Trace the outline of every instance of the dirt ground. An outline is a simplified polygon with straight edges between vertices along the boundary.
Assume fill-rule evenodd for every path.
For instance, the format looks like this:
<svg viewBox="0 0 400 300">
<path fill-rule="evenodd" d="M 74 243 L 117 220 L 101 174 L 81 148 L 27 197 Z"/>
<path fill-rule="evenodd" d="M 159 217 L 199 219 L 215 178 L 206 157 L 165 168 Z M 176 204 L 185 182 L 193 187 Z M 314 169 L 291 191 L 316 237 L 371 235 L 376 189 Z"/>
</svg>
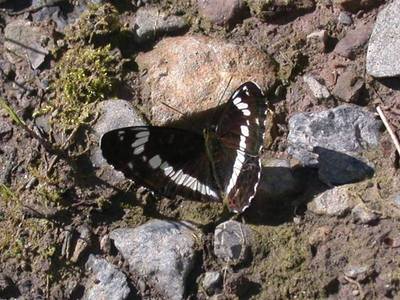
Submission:
<svg viewBox="0 0 400 300">
<path fill-rule="evenodd" d="M 377 14 L 386 4 L 364 8 L 350 14 L 353 20 L 350 25 L 339 24 L 338 17 L 341 9 L 329 1 L 320 0 L 309 8 L 290 9 L 286 12 L 275 11 L 269 18 L 247 7 L 240 21 L 224 26 L 213 25 L 199 14 L 195 4 L 189 1 L 155 1 L 152 5 L 168 13 L 185 16 L 190 26 L 176 35 L 199 34 L 237 44 L 244 44 L 255 47 L 273 58 L 278 67 L 277 81 L 268 93 L 274 115 L 263 160 L 274 158 L 291 160 L 293 173 L 302 187 L 296 194 L 274 200 L 258 197 L 238 221 L 246 223 L 254 232 L 250 258 L 238 266 L 225 266 L 212 254 L 212 238 L 215 227 L 225 219 L 221 214 L 223 205 L 160 198 L 126 180 L 116 186 L 105 181 L 101 170 L 94 168 L 90 161 L 90 151 L 98 142 L 90 129 L 98 117 L 92 112 L 99 99 L 114 95 L 132 102 L 151 121 L 139 100 L 141 75 L 134 60 L 138 53 L 149 51 L 163 36 L 148 44 L 138 45 L 131 42 L 131 32 L 116 27 L 117 20 L 122 24 L 136 14 L 137 6 L 129 3 L 92 8 L 91 16 L 82 14 L 74 30 L 65 29 L 63 33 L 55 31 L 55 22 L 39 22 L 39 27 L 51 35 L 51 54 L 40 68 L 35 71 L 24 58 L 9 64 L 4 45 L 6 25 L 17 19 L 31 19 L 32 11 L 15 15 L 9 12 L 25 10 L 30 6 L 15 7 L 5 4 L 0 12 L 0 96 L 8 102 L 0 111 L 0 298 L 41 299 L 79 299 L 83 296 L 88 275 L 84 266 L 89 253 L 99 253 L 116 263 L 119 258 L 114 252 L 103 253 L 100 246 L 101 237 L 115 228 L 140 225 L 154 218 L 192 221 L 205 233 L 206 238 L 195 268 L 187 284 L 187 299 L 208 299 L 201 287 L 201 276 L 207 269 L 219 270 L 224 274 L 223 291 L 216 299 L 400 299 L 400 206 L 393 198 L 400 192 L 399 157 L 387 132 L 383 131 L 379 147 L 365 154 L 374 165 L 375 173 L 372 178 L 351 185 L 350 199 L 356 203 L 362 203 L 378 217 L 368 224 L 357 221 L 351 212 L 338 217 L 314 214 L 307 209 L 307 204 L 330 187 L 319 181 L 316 169 L 299 167 L 287 153 L 288 119 L 297 112 L 319 111 L 341 105 L 342 101 L 332 98 L 322 101 L 311 96 L 302 79 L 303 74 L 317 74 L 331 91 L 337 83 L 337 77 L 349 66 L 354 67 L 363 79 L 365 86 L 355 104 L 374 110 L 375 104 L 382 104 L 393 128 L 399 128 L 399 116 L 395 113 L 399 108 L 397 83 L 377 81 L 365 73 L 366 44 L 357 49 L 352 59 L 343 58 L 333 51 L 337 43 L 351 30 L 356 30 L 366 24 L 373 24 Z M 64 74 L 75 63 L 84 65 L 99 77 L 99 85 L 82 87 L 82 83 Z M 325 45 L 308 42 L 307 34 L 325 29 L 329 37 Z M 80 57 L 94 57 L 104 62 L 111 72 L 102 73 L 96 69 L 96 64 Z M 82 250 L 77 249 L 84 227 L 90 229 L 89 245 Z M 64 14 L 79 14 L 75 0 L 61 5 Z M 84 27 L 96 21 L 103 22 L 102 30 Z M 85 99 L 77 104 L 74 97 L 78 94 Z M 139 294 L 131 298 L 147 298 Z M 44 132 L 37 130 L 39 123 Z M 95 48 L 86 48 L 91 43 Z"/>
</svg>

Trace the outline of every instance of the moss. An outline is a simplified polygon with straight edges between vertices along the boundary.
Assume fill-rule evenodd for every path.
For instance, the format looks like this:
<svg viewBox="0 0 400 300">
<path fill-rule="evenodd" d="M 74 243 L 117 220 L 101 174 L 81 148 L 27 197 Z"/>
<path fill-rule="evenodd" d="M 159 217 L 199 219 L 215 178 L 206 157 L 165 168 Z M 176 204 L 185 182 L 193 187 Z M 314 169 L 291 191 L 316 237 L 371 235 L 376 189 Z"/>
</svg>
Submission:
<svg viewBox="0 0 400 300">
<path fill-rule="evenodd" d="M 82 43 L 83 44 L 95 42 L 104 38 L 109 35 L 118 33 L 121 27 L 117 10 L 109 3 L 102 5 L 89 5 L 87 10 L 81 15 L 77 22 L 67 29 L 65 38 L 68 42 L 70 44 Z"/>
<path fill-rule="evenodd" d="M 277 227 L 261 226 L 254 227 L 256 246 L 254 250 L 255 257 L 260 263 L 255 265 L 255 273 L 260 274 L 262 281 L 266 285 L 262 289 L 264 294 L 259 295 L 261 299 L 283 299 L 296 297 L 301 299 L 304 298 L 310 298 L 321 297 L 323 292 L 323 287 L 318 286 L 320 283 L 316 282 L 308 267 L 311 259 L 311 254 L 306 237 L 298 232 L 296 227 L 292 225 L 282 225 Z"/>
<path fill-rule="evenodd" d="M 83 47 L 79 47 L 68 50 L 58 64 L 57 69 L 58 77 L 53 84 L 53 88 L 58 96 L 53 104 L 53 109 L 55 112 L 56 122 L 65 128 L 73 128 L 90 120 L 93 115 L 94 102 L 104 99 L 114 91 L 118 82 L 118 75 L 122 72 L 120 63 L 121 59 L 119 53 L 111 51 L 110 45 L 96 49 L 90 46 Z"/>
<path fill-rule="evenodd" d="M 191 222 L 195 224 L 202 225 L 207 225 L 211 223 L 220 218 L 223 210 L 223 205 L 220 203 L 204 203 L 184 200 L 179 207 L 179 219 Z"/>
</svg>

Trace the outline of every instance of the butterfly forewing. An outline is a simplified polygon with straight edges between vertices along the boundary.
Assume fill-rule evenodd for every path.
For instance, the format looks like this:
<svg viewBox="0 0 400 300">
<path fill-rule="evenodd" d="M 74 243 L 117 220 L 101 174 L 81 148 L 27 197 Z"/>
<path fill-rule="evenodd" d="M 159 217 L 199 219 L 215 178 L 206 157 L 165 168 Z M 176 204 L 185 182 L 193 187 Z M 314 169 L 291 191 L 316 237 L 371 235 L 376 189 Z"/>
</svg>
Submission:
<svg viewBox="0 0 400 300">
<path fill-rule="evenodd" d="M 243 84 L 235 91 L 226 104 L 226 107 L 219 121 L 217 128 L 217 135 L 225 145 L 233 148 L 234 149 L 239 149 L 251 155 L 258 156 L 262 146 L 265 129 L 265 122 L 267 106 L 261 90 L 254 82 L 247 82 Z"/>
<path fill-rule="evenodd" d="M 184 130 L 172 128 L 145 126 L 138 126 L 113 130 L 103 135 L 101 142 L 102 152 L 108 163 L 114 166 L 114 168 L 124 173 L 125 177 L 132 179 L 137 183 L 167 197 L 172 198 L 178 195 L 194 200 L 205 201 L 218 201 L 220 198 L 211 173 L 210 164 L 205 149 L 204 138 L 196 133 Z"/>
</svg>

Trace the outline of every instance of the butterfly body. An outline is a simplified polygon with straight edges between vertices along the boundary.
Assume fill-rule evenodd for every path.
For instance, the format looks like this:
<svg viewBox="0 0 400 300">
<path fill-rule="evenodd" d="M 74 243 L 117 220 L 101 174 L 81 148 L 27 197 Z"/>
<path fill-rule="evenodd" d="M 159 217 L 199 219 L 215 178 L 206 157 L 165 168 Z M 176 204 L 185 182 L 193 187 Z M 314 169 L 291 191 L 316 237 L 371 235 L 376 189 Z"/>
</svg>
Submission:
<svg viewBox="0 0 400 300">
<path fill-rule="evenodd" d="M 172 198 L 178 195 L 194 200 L 224 202 L 232 211 L 243 212 L 248 206 L 255 195 L 261 172 L 260 153 L 263 141 L 265 128 L 266 108 L 265 98 L 257 85 L 252 82 L 248 82 L 241 85 L 230 98 L 216 124 L 203 130 L 201 134 L 186 130 L 167 127 L 143 126 L 130 127 L 113 130 L 104 134 L 101 140 L 101 147 L 103 155 L 114 168 L 124 173 L 125 177 L 132 179 L 139 184 L 167 197 Z"/>
</svg>

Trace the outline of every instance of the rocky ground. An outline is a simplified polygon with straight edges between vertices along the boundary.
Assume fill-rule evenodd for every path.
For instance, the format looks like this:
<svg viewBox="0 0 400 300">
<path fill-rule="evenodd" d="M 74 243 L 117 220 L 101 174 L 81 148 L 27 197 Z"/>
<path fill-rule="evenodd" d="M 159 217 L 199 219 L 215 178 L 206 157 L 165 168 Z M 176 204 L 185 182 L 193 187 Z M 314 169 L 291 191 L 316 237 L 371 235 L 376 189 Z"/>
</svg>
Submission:
<svg viewBox="0 0 400 300">
<path fill-rule="evenodd" d="M 393 139 L 376 112 L 380 107 L 395 135 L 400 136 L 400 66 L 400 1 L 343 0 L 269 1 L 255 0 L 177 1 L 27 0 L 0 0 L 0 298 L 41 299 L 400 299 L 400 184 L 399 157 Z M 209 120 L 214 108 L 247 79 L 256 81 L 267 93 L 270 109 L 263 156 L 263 174 L 256 198 L 242 216 L 225 216 L 222 204 L 162 198 L 127 180 L 105 163 L 98 146 L 100 135 L 114 128 L 143 124 L 168 125 L 200 130 Z"/>
</svg>

